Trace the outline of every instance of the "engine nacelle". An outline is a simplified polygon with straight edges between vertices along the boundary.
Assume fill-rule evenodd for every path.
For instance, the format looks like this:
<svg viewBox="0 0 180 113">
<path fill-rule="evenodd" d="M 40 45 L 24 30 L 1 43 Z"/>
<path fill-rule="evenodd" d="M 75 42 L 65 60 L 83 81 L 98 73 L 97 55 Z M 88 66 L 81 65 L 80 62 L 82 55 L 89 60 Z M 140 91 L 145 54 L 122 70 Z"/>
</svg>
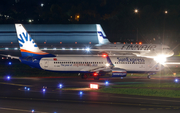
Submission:
<svg viewBox="0 0 180 113">
<path fill-rule="evenodd" d="M 113 68 L 112 71 L 112 77 L 126 77 L 127 73 L 128 72 L 124 69 L 118 68 Z"/>
</svg>

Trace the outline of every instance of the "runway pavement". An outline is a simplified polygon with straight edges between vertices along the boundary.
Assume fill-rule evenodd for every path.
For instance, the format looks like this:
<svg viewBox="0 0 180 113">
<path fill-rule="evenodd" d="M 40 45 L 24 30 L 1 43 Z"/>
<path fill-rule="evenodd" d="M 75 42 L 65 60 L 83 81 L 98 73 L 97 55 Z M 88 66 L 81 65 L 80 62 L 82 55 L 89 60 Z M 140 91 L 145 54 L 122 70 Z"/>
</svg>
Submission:
<svg viewBox="0 0 180 113">
<path fill-rule="evenodd" d="M 81 112 L 92 113 L 100 113 L 98 112 L 107 113 L 111 112 L 115 113 L 124 112 L 128 113 L 137 112 L 152 112 L 158 113 L 162 112 L 164 113 L 175 112 L 173 113 L 179 112 L 180 108 L 180 99 L 153 97 L 144 96 L 124 95 L 116 94 L 102 93 L 91 91 L 84 91 L 83 88 L 87 87 L 88 89 L 90 83 L 96 83 L 100 85 L 105 85 L 105 81 L 108 80 L 111 85 L 118 83 L 119 84 L 134 84 L 143 82 L 151 83 L 155 83 L 159 82 L 164 83 L 172 82 L 174 78 L 158 78 L 146 79 L 146 77 L 131 77 L 122 79 L 118 78 L 114 79 L 103 78 L 98 81 L 94 81 L 93 78 L 88 78 L 90 79 L 85 80 L 78 78 L 12 78 L 8 80 L 6 79 L 0 79 L 0 113 L 31 113 L 33 109 L 35 113 L 70 113 L 68 112 L 77 113 Z M 59 84 L 62 84 L 62 88 L 82 88 L 78 90 L 62 90 L 59 88 Z M 43 87 L 46 88 L 46 91 L 43 91 Z M 79 92 L 82 91 L 82 94 Z"/>
</svg>

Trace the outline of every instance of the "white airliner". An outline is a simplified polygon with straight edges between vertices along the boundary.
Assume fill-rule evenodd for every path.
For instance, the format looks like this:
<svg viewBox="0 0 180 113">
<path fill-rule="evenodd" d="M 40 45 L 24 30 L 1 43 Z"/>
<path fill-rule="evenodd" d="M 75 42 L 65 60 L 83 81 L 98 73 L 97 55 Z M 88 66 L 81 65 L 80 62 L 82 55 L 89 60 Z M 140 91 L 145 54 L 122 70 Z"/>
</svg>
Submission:
<svg viewBox="0 0 180 113">
<path fill-rule="evenodd" d="M 174 55 L 174 53 L 168 46 L 159 44 L 113 44 L 107 43 L 109 44 L 105 44 L 100 46 L 96 46 L 97 49 L 93 49 L 90 51 L 96 51 L 109 53 L 107 54 L 117 56 L 121 55 L 125 55 L 123 56 L 129 55 L 141 57 L 152 58 L 156 61 L 160 63 L 164 63 L 165 62 L 167 57 L 170 57 Z"/>
<path fill-rule="evenodd" d="M 15 24 L 17 35 L 21 53 L 21 57 L 17 57 L 21 62 L 30 66 L 49 71 L 64 72 L 74 72 L 81 73 L 82 77 L 83 78 L 87 78 L 87 75 L 91 75 L 95 77 L 93 78 L 98 81 L 99 77 L 107 73 L 111 73 L 111 77 L 125 77 L 127 74 L 127 72 L 134 73 L 136 72 L 141 73 L 139 72 L 148 73 L 153 73 L 161 70 L 162 68 L 161 64 L 155 62 L 154 60 L 146 58 L 140 57 L 114 57 L 116 56 L 109 57 L 108 55 L 98 56 L 56 56 L 40 50 L 39 48 L 30 36 L 22 24 Z"/>
<path fill-rule="evenodd" d="M 106 35 L 103 30 L 99 24 L 97 24 L 98 39 L 99 43 L 99 44 L 96 45 L 96 49 L 89 49 L 92 51 L 106 52 L 107 53 L 110 55 L 119 56 L 117 55 L 122 55 L 126 56 L 127 55 L 131 55 L 143 57 L 152 58 L 156 61 L 162 63 L 164 63 L 165 62 L 167 57 L 170 57 L 174 55 L 174 52 L 168 46 L 160 44 L 127 44 L 118 44 L 120 43 L 114 44 L 109 42 L 106 36 Z"/>
<path fill-rule="evenodd" d="M 110 56 L 134 56 L 150 58 L 154 59 L 155 61 L 163 64 L 166 60 L 167 57 L 170 57 L 174 55 L 174 52 L 168 46 L 160 44 L 122 44 L 120 43 L 114 44 L 110 42 L 109 41 L 106 36 L 102 28 L 98 23 L 96 26 L 97 30 L 98 42 L 100 43 L 91 48 L 82 49 L 82 50 L 91 51 L 96 51 L 102 53 L 106 53 Z M 68 49 L 62 48 L 64 49 L 55 49 L 58 50 L 68 50 L 72 51 L 74 49 Z M 52 49 L 43 49 L 46 50 L 54 50 Z M 77 50 L 76 48 L 75 50 Z M 79 48 L 78 49 L 79 51 Z"/>
</svg>

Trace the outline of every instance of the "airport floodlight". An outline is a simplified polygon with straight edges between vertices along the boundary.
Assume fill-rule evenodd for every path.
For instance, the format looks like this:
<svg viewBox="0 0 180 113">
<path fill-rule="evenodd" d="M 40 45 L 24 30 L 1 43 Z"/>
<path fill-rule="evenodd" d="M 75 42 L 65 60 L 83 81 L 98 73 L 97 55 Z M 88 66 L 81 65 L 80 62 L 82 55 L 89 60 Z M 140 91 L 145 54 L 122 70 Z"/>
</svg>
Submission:
<svg viewBox="0 0 180 113">
<path fill-rule="evenodd" d="M 56 48 L 53 48 L 53 50 L 56 50 Z"/>
<path fill-rule="evenodd" d="M 76 49 L 79 50 L 79 48 Z"/>
<path fill-rule="evenodd" d="M 14 50 L 18 50 L 18 48 L 14 48 Z"/>
<path fill-rule="evenodd" d="M 33 21 L 30 19 L 27 21 L 31 23 Z"/>
<path fill-rule="evenodd" d="M 77 18 L 80 18 L 79 14 L 78 16 L 77 14 Z"/>
<path fill-rule="evenodd" d="M 47 50 L 47 48 L 44 48 L 44 50 Z"/>
<path fill-rule="evenodd" d="M 166 14 L 169 12 L 166 10 L 165 13 Z"/>
<path fill-rule="evenodd" d="M 62 50 L 65 50 L 65 48 L 62 48 Z"/>
<path fill-rule="evenodd" d="M 82 50 L 85 50 L 83 47 Z"/>
<path fill-rule="evenodd" d="M 73 50 L 71 47 L 70 50 Z"/>
<path fill-rule="evenodd" d="M 135 9 L 134 12 L 137 13 L 138 13 L 138 9 Z"/>
</svg>

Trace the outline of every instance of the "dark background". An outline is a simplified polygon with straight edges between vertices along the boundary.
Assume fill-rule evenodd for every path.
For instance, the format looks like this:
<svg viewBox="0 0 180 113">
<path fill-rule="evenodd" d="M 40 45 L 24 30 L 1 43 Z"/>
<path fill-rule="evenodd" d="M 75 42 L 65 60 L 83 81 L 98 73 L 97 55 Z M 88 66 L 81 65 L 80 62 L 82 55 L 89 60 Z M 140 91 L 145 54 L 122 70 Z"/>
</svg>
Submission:
<svg viewBox="0 0 180 113">
<path fill-rule="evenodd" d="M 151 43 L 164 44 L 169 45 L 172 49 L 178 45 L 180 41 L 180 32 L 179 34 L 180 26 L 180 0 L 0 0 L 0 24 L 12 24 L 16 23 L 29 24 L 100 24 L 104 30 L 108 38 L 112 42 L 120 42 L 135 43 L 141 41 L 144 43 Z M 137 8 L 138 13 L 133 12 Z M 42 7 L 41 4 L 45 4 Z M 167 11 L 167 13 L 164 12 Z"/>
</svg>

